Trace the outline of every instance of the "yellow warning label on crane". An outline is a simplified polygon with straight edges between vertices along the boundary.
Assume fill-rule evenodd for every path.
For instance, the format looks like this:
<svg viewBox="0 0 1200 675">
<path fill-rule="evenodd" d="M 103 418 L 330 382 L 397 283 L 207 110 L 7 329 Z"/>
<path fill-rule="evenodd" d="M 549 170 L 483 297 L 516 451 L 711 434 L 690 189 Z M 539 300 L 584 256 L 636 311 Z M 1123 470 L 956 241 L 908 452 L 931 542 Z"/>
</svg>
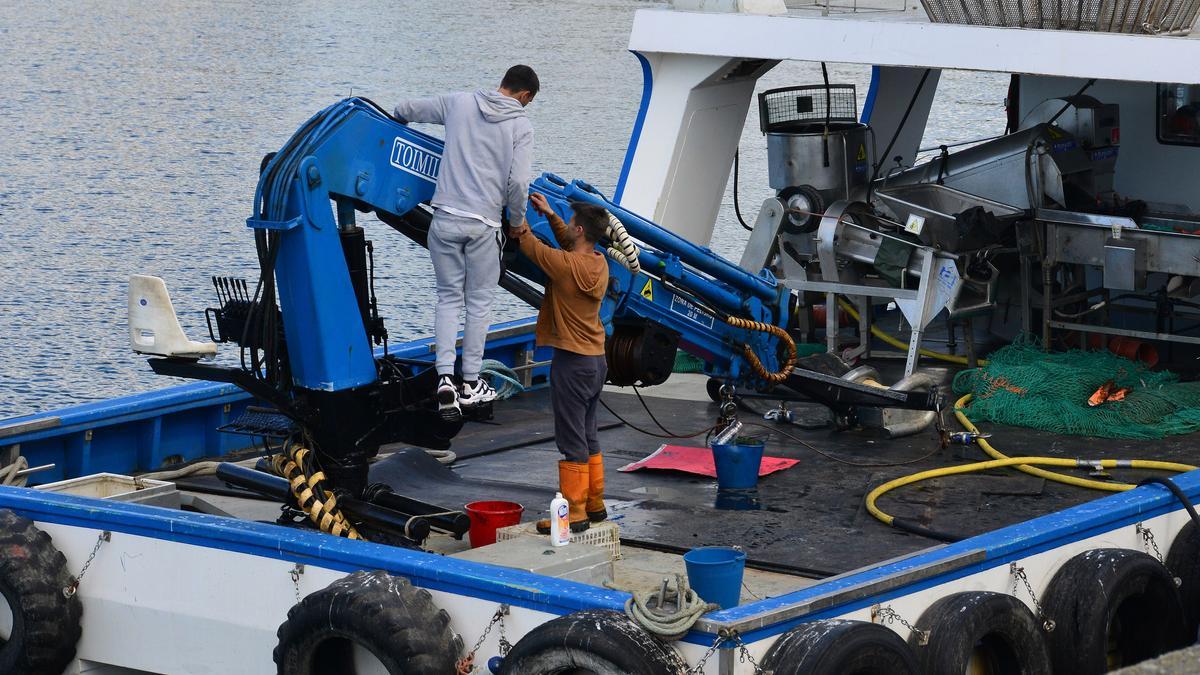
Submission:
<svg viewBox="0 0 1200 675">
<path fill-rule="evenodd" d="M 856 161 L 867 161 L 867 154 L 865 148 L 865 144 L 860 144 L 856 157 Z"/>
<path fill-rule="evenodd" d="M 644 298 L 650 301 L 653 301 L 653 293 L 652 280 L 648 278 L 645 284 L 641 291 L 640 295 Z"/>
</svg>

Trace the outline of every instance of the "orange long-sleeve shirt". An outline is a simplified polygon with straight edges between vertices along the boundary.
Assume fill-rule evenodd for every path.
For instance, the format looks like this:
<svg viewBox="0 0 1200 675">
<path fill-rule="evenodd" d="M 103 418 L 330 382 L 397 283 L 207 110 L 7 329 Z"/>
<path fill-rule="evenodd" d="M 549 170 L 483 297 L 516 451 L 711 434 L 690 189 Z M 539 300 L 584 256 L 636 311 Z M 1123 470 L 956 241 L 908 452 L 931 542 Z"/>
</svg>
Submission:
<svg viewBox="0 0 1200 675">
<path fill-rule="evenodd" d="M 518 240 L 522 253 L 544 271 L 548 279 L 535 330 L 537 345 L 549 346 L 588 356 L 603 355 L 605 351 L 605 331 L 599 317 L 599 309 L 608 285 L 608 265 L 605 257 L 592 247 L 576 251 L 567 251 L 549 246 L 539 240 L 529 231 Z M 558 242 L 565 241 L 566 224 L 555 214 L 548 218 Z"/>
</svg>

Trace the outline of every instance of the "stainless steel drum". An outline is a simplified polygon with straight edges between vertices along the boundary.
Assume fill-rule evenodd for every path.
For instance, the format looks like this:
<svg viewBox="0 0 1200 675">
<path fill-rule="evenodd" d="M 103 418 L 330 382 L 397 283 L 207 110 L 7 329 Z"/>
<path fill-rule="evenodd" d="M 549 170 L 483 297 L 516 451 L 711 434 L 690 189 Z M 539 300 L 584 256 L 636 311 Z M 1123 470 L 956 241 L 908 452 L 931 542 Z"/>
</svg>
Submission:
<svg viewBox="0 0 1200 675">
<path fill-rule="evenodd" d="M 830 199 L 847 199 L 852 188 L 866 185 L 870 178 L 870 147 L 869 128 L 866 124 L 856 123 L 834 123 L 827 132 L 822 124 L 811 125 L 806 132 L 776 132 L 767 134 L 769 179 L 770 188 L 781 190 L 791 187 L 809 185 L 821 191 L 832 191 Z"/>
</svg>

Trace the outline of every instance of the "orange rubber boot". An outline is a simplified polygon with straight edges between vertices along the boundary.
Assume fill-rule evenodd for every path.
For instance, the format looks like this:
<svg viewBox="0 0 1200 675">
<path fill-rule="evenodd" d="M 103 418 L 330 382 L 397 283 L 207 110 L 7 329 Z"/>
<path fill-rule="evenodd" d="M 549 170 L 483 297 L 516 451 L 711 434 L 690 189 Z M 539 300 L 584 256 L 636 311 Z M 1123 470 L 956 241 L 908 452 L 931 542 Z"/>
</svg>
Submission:
<svg viewBox="0 0 1200 675">
<path fill-rule="evenodd" d="M 585 510 L 589 487 L 589 471 L 587 463 L 577 462 L 559 461 L 559 477 L 560 487 L 559 491 L 568 502 L 569 508 L 569 524 L 571 532 L 584 532 L 591 526 Z M 543 519 L 536 522 L 536 528 L 539 533 L 550 534 L 550 519 Z"/>
<path fill-rule="evenodd" d="M 590 522 L 598 523 L 607 519 L 607 511 L 603 500 L 604 490 L 604 467 L 601 454 L 597 453 L 589 456 L 588 466 L 589 474 L 589 488 L 586 503 L 586 515 Z"/>
</svg>

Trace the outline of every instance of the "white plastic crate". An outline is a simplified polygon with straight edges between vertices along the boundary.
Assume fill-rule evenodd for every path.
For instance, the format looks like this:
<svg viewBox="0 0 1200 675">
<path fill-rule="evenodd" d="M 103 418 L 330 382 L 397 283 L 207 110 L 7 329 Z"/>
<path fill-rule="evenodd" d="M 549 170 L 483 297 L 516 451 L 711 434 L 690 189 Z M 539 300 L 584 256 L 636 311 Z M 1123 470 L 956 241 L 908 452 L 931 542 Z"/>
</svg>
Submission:
<svg viewBox="0 0 1200 675">
<path fill-rule="evenodd" d="M 611 560 L 615 561 L 621 558 L 620 546 L 619 527 L 614 521 L 604 521 L 597 524 L 592 524 L 587 531 L 580 533 L 571 533 L 571 541 L 599 547 L 608 551 Z M 548 535 L 537 533 L 534 521 L 497 529 L 496 542 L 500 542 L 525 536 L 548 539 Z"/>
</svg>

